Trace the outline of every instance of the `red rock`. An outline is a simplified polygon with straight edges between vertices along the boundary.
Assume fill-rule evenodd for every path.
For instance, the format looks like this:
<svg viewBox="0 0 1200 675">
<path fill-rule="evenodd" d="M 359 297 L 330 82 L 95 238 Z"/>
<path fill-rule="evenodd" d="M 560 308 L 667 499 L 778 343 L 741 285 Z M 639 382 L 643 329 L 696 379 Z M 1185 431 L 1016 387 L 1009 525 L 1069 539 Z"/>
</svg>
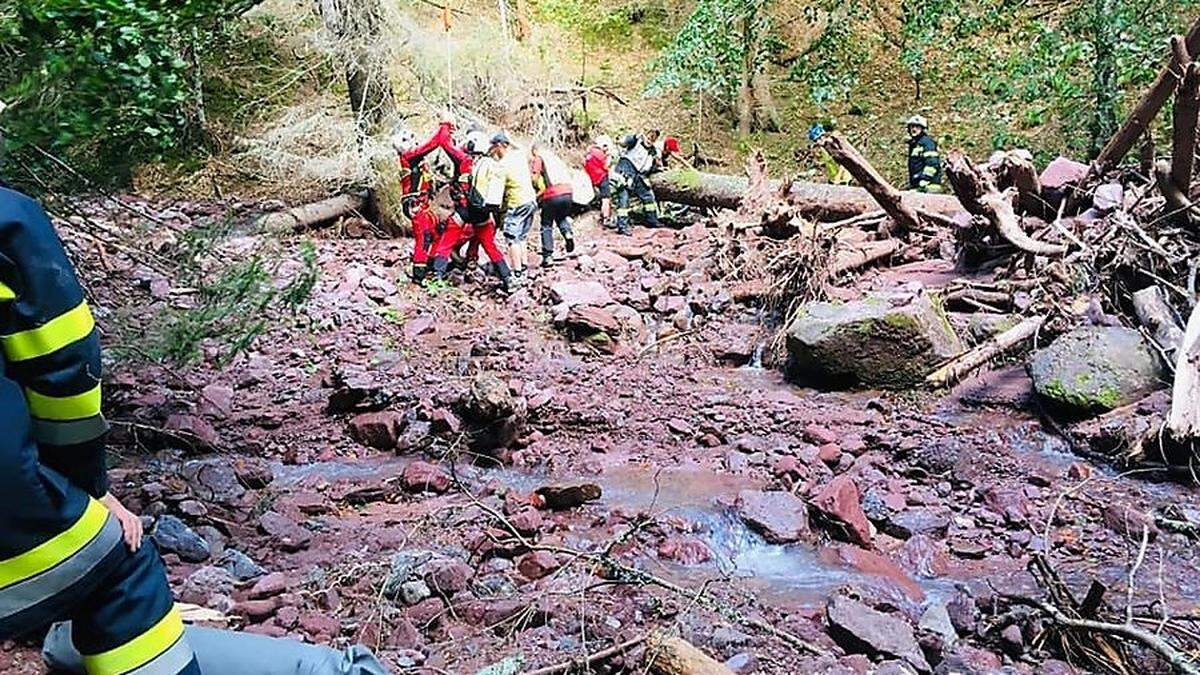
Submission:
<svg viewBox="0 0 1200 675">
<path fill-rule="evenodd" d="M 812 503 L 819 512 L 835 525 L 835 535 L 839 535 L 846 540 L 864 547 L 870 547 L 872 538 L 871 527 L 862 509 L 857 486 L 853 479 L 844 475 L 835 478 L 819 493 Z"/>
<path fill-rule="evenodd" d="M 1059 189 L 1069 183 L 1078 182 L 1085 177 L 1089 169 L 1088 165 L 1060 156 L 1049 163 L 1042 172 L 1040 176 L 1040 184 L 1047 189 Z"/>
<path fill-rule="evenodd" d="M 407 613 L 408 618 L 419 628 L 423 628 L 439 620 L 445 610 L 444 602 L 439 597 L 430 597 L 408 608 Z"/>
<path fill-rule="evenodd" d="M 485 603 L 482 619 L 482 624 L 492 626 L 497 625 L 507 621 L 526 609 L 527 603 L 521 600 L 515 599 L 500 599 L 491 601 Z"/>
<path fill-rule="evenodd" d="M 437 409 L 432 412 L 430 416 L 431 431 L 435 433 L 448 434 L 457 434 L 461 429 L 461 423 L 459 419 L 452 411 L 445 409 Z"/>
<path fill-rule="evenodd" d="M 780 478 L 786 477 L 795 480 L 803 476 L 805 472 L 798 458 L 791 455 L 778 455 L 772 461 L 771 466 L 772 474 Z"/>
<path fill-rule="evenodd" d="M 467 564 L 457 561 L 435 561 L 428 564 L 430 570 L 426 576 L 427 583 L 431 589 L 444 595 L 449 595 L 466 589 L 474 575 L 474 569 Z"/>
<path fill-rule="evenodd" d="M 325 496 L 316 492 L 304 491 L 292 495 L 289 499 L 290 504 L 303 513 L 311 516 L 327 514 L 333 510 L 331 505 Z"/>
<path fill-rule="evenodd" d="M 341 633 L 341 625 L 339 621 L 328 614 L 315 612 L 309 612 L 302 615 L 299 622 L 300 629 L 314 637 L 320 636 L 335 637 Z"/>
<path fill-rule="evenodd" d="M 393 623 L 392 628 L 392 632 L 387 641 L 388 646 L 397 649 L 410 649 L 419 650 L 423 648 L 425 644 L 425 639 L 409 619 L 401 619 Z"/>
<path fill-rule="evenodd" d="M 425 315 L 412 318 L 405 323 L 403 330 L 405 337 L 410 340 L 434 330 L 436 321 L 434 317 L 430 315 Z"/>
<path fill-rule="evenodd" d="M 822 425 L 814 423 L 810 423 L 804 427 L 804 437 L 809 442 L 819 446 L 825 444 L 838 442 L 839 438 L 838 435 L 828 428 Z"/>
<path fill-rule="evenodd" d="M 274 615 L 280 604 L 278 598 L 269 598 L 260 600 L 249 600 L 238 602 L 234 606 L 232 612 L 237 615 L 243 616 L 252 622 L 260 622 Z"/>
<path fill-rule="evenodd" d="M 530 580 L 540 579 L 556 571 L 561 565 L 553 553 L 538 550 L 530 552 L 521 558 L 517 564 L 518 571 L 526 578 Z"/>
<path fill-rule="evenodd" d="M 826 443 L 819 446 L 818 451 L 818 458 L 829 466 L 837 465 L 842 458 L 843 454 L 840 446 L 836 443 Z"/>
<path fill-rule="evenodd" d="M 660 558 L 677 562 L 686 565 L 699 565 L 712 559 L 712 551 L 704 541 L 690 537 L 688 538 L 670 538 L 659 545 L 657 551 Z"/>
<path fill-rule="evenodd" d="M 988 486 L 982 492 L 983 500 L 988 509 L 1003 516 L 1005 520 L 1010 526 L 1019 527 L 1024 526 L 1029 520 L 1031 513 L 1031 506 L 1028 499 L 1021 490 L 1005 488 L 997 486 Z"/>
<path fill-rule="evenodd" d="M 253 586 L 249 592 L 248 597 L 252 599 L 261 599 L 275 596 L 287 591 L 291 584 L 291 580 L 285 573 L 279 572 L 274 572 L 261 577 Z"/>
<path fill-rule="evenodd" d="M 446 471 L 439 467 L 423 461 L 414 461 L 406 466 L 402 476 L 402 483 L 405 489 L 411 492 L 426 492 L 443 493 L 448 489 L 451 483 L 451 477 Z"/>
<path fill-rule="evenodd" d="M 188 441 L 199 450 L 212 449 L 218 445 L 219 436 L 211 423 L 199 416 L 184 414 L 173 414 L 168 417 L 165 428 L 170 431 L 180 432 L 188 437 Z"/>
<path fill-rule="evenodd" d="M 396 445 L 400 432 L 404 425 L 404 416 L 396 411 L 381 411 L 358 414 L 350 422 L 350 434 L 358 442 L 369 447 L 387 450 L 393 449 Z"/>
<path fill-rule="evenodd" d="M 534 508 L 527 507 L 508 518 L 510 523 L 519 533 L 528 536 L 534 534 L 540 530 L 544 521 L 541 513 Z"/>
<path fill-rule="evenodd" d="M 201 390 L 197 409 L 201 414 L 211 418 L 220 419 L 227 418 L 233 409 L 233 401 L 234 391 L 230 386 L 213 383 L 208 385 Z"/>
<path fill-rule="evenodd" d="M 287 629 L 272 623 L 264 623 L 246 626 L 244 632 L 253 634 L 262 635 L 275 638 L 285 638 L 288 634 Z"/>
<path fill-rule="evenodd" d="M 600 307 L 612 304 L 613 300 L 607 289 L 600 283 L 596 281 L 564 281 L 555 283 L 551 287 L 551 294 L 555 302 L 564 304 L 570 307 L 578 305 L 588 305 Z"/>
<path fill-rule="evenodd" d="M 566 327 L 580 336 L 585 336 L 602 332 L 610 336 L 619 336 L 621 332 L 621 325 L 612 312 L 605 308 L 581 305 L 577 305 L 570 308 L 564 322 Z"/>
<path fill-rule="evenodd" d="M 294 628 L 298 625 L 300 617 L 299 610 L 293 606 L 284 606 L 278 610 L 275 616 L 275 620 L 277 624 L 285 628 L 290 629 Z"/>
<path fill-rule="evenodd" d="M 305 529 L 290 519 L 276 512 L 270 511 L 263 514 L 259 520 L 259 528 L 266 534 L 270 536 L 277 547 L 286 552 L 296 552 L 307 548 L 311 541 L 311 534 Z"/>
<path fill-rule="evenodd" d="M 878 553 L 846 544 L 838 544 L 821 550 L 820 557 L 825 563 L 842 565 L 852 568 L 866 574 L 882 578 L 891 582 L 913 600 L 919 602 L 924 600 L 924 592 L 919 584 L 892 560 Z"/>
</svg>

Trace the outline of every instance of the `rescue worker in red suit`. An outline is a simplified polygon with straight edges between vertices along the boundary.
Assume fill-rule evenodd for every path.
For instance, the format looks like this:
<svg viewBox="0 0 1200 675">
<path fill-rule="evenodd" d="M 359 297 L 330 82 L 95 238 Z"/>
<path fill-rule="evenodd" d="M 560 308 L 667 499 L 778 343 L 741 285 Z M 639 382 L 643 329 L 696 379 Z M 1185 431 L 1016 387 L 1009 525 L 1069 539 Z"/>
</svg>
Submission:
<svg viewBox="0 0 1200 675">
<path fill-rule="evenodd" d="M 612 217 L 612 190 L 610 178 L 611 163 L 610 159 L 614 152 L 614 145 L 612 139 L 606 135 L 599 135 L 587 150 L 584 161 L 584 170 L 592 184 L 600 203 L 602 222 L 606 222 Z"/>
<path fill-rule="evenodd" d="M 484 156 L 491 142 L 484 133 L 476 131 L 469 135 L 465 144 L 465 152 L 456 148 L 455 161 L 460 180 L 456 185 L 455 210 L 446 220 L 446 226 L 433 250 L 434 279 L 441 282 L 445 278 L 451 254 L 465 244 L 470 244 L 471 249 L 483 248 L 506 292 L 514 289 L 515 283 L 509 265 L 495 241 L 497 219 L 503 196 L 504 177 L 496 161 Z"/>
<path fill-rule="evenodd" d="M 408 130 L 400 130 L 392 139 L 393 146 L 398 154 L 401 168 L 402 210 L 412 223 L 414 240 L 414 248 L 411 277 L 415 283 L 422 283 L 426 276 L 427 266 L 433 244 L 438 239 L 439 220 L 431 204 L 437 186 L 422 165 L 429 154 L 438 149 L 445 151 L 458 167 L 465 156 L 453 143 L 452 135 L 454 128 L 453 121 L 443 120 L 434 135 L 423 144 L 417 146 L 415 134 Z"/>
</svg>

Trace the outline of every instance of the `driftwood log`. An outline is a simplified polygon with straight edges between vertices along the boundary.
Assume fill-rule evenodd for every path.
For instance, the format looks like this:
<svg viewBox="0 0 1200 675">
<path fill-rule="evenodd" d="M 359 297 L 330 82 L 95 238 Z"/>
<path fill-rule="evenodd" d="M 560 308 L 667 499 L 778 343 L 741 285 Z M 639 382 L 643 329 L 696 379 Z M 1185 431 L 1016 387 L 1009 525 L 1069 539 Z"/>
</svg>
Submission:
<svg viewBox="0 0 1200 675">
<path fill-rule="evenodd" d="M 1100 173 L 1110 169 L 1120 162 L 1146 130 L 1150 127 L 1150 123 L 1176 90 L 1184 75 L 1184 66 L 1180 59 L 1180 46 L 1189 54 L 1200 53 L 1200 19 L 1197 19 L 1192 25 L 1186 37 L 1182 39 L 1176 38 L 1168 63 L 1164 66 L 1151 86 L 1145 93 L 1124 123 L 1105 146 L 1095 160 L 1094 165 Z"/>
<path fill-rule="evenodd" d="M 946 174 L 957 197 L 969 213 L 985 218 L 1001 237 L 1020 250 L 1031 254 L 1049 256 L 1063 255 L 1067 250 L 1067 246 L 1039 241 L 1032 238 L 1022 228 L 1020 219 L 1014 210 L 1012 195 L 999 191 L 992 176 L 978 168 L 960 151 L 952 151 L 947 157 L 945 168 Z"/>
<path fill-rule="evenodd" d="M 733 675 L 732 671 L 690 643 L 678 637 L 668 637 L 654 642 L 647 648 L 647 658 L 651 672 L 661 675 Z"/>
<path fill-rule="evenodd" d="M 348 214 L 361 212 L 366 206 L 368 198 L 367 193 L 347 193 L 316 202 L 293 207 L 277 212 L 266 214 L 258 223 L 263 230 L 276 230 L 289 229 L 295 232 L 303 231 Z"/>
<path fill-rule="evenodd" d="M 931 374 L 926 379 L 926 384 L 936 388 L 947 387 L 957 382 L 981 367 L 991 360 L 1020 346 L 1035 336 L 1045 322 L 1045 317 L 1028 317 L 1015 326 L 997 335 L 990 340 L 956 357 Z"/>
<path fill-rule="evenodd" d="M 1180 441 L 1193 440 L 1200 436 L 1200 302 L 1192 310 L 1175 363 L 1175 376 L 1172 393 L 1171 407 L 1167 422 L 1168 428 L 1175 439 Z"/>
<path fill-rule="evenodd" d="M 747 177 L 685 170 L 672 170 L 651 176 L 651 184 L 659 200 L 703 208 L 737 209 L 750 184 Z M 773 181 L 772 186 L 774 190 L 784 195 L 799 216 L 818 222 L 837 221 L 878 211 L 880 206 L 864 188 L 818 183 Z M 957 199 L 948 195 L 906 193 L 904 197 L 906 203 L 919 210 L 946 216 L 953 216 L 963 210 Z"/>
<path fill-rule="evenodd" d="M 1184 333 L 1169 304 L 1166 294 L 1161 287 L 1151 286 L 1133 293 L 1131 297 L 1133 309 L 1139 321 L 1151 334 L 1153 339 L 1168 357 L 1175 355 L 1183 341 Z"/>
</svg>

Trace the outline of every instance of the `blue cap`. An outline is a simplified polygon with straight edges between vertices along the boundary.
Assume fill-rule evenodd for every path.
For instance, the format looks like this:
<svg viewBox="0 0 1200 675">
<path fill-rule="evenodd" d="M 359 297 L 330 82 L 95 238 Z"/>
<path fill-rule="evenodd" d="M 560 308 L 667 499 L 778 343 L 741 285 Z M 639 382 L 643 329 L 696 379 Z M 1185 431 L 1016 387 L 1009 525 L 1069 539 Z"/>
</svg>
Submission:
<svg viewBox="0 0 1200 675">
<path fill-rule="evenodd" d="M 500 131 L 493 135 L 491 139 L 490 144 L 494 146 L 497 145 L 512 145 L 508 137 L 504 131 Z"/>
<path fill-rule="evenodd" d="M 826 131 L 824 127 L 819 123 L 812 125 L 808 131 L 808 137 L 810 141 L 815 142 L 823 136 L 825 135 Z"/>
</svg>

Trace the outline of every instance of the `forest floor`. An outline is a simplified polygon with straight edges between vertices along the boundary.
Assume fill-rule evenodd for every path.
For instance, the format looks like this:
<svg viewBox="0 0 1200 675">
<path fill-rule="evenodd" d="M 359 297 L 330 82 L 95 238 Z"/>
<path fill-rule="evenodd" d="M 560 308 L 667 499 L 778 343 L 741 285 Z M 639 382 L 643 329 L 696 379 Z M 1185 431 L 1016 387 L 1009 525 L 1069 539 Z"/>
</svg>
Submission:
<svg viewBox="0 0 1200 675">
<path fill-rule="evenodd" d="M 1123 603 L 1132 577 L 1134 603 L 1192 613 L 1200 591 L 1196 546 L 1182 535 L 1158 531 L 1139 573 L 1132 576 L 1144 515 L 1172 503 L 1198 504 L 1195 487 L 1117 473 L 1078 457 L 1039 421 L 1022 369 L 1009 367 L 967 382 L 948 394 L 842 393 L 800 387 L 757 362 L 767 338 L 758 310 L 738 303 L 709 266 L 716 229 L 699 224 L 620 237 L 586 217 L 579 220 L 579 249 L 508 297 L 477 273 L 438 293 L 407 283 L 411 241 L 315 234 L 319 281 L 298 315 L 267 313 L 267 330 L 248 350 L 221 367 L 213 341 L 197 365 L 166 368 L 134 355 L 108 368 L 107 409 L 115 423 L 112 485 L 127 506 L 151 518 L 178 517 L 206 544 L 180 536 L 159 538 L 179 599 L 225 612 L 237 628 L 335 646 L 364 642 L 399 672 L 469 673 L 517 655 L 527 670 L 564 662 L 659 631 L 675 632 L 740 673 L 801 673 L 938 672 L 1076 672 L 1051 655 L 1034 625 L 1001 608 L 997 593 L 1041 597 L 1027 564 L 1042 552 L 1079 595 L 1097 578 Z M 164 307 L 186 305 L 194 290 L 178 286 L 152 253 L 158 239 L 231 214 L 241 226 L 215 245 L 212 260 L 244 260 L 267 245 L 251 226 L 254 208 L 222 204 L 122 200 L 156 215 L 157 225 L 101 201 L 83 209 L 128 245 L 101 255 L 91 241 L 64 231 L 97 309 L 98 322 L 148 336 Z M 460 401 L 496 376 L 517 413 L 510 448 L 478 455 L 466 440 L 473 421 Z M 864 275 L 842 294 L 916 278 L 933 285 L 944 276 L 935 262 Z M 554 510 L 537 488 L 598 485 L 600 497 Z M 41 672 L 34 649 L 17 645 L 0 652 L 3 673 Z M 593 666 L 595 672 L 643 672 L 644 646 Z M 621 336 L 613 342 L 571 339 L 598 324 Z M 265 576 L 233 564 L 235 548 L 262 566 Z M 300 258 L 300 242 L 285 239 L 284 259 Z"/>
</svg>

